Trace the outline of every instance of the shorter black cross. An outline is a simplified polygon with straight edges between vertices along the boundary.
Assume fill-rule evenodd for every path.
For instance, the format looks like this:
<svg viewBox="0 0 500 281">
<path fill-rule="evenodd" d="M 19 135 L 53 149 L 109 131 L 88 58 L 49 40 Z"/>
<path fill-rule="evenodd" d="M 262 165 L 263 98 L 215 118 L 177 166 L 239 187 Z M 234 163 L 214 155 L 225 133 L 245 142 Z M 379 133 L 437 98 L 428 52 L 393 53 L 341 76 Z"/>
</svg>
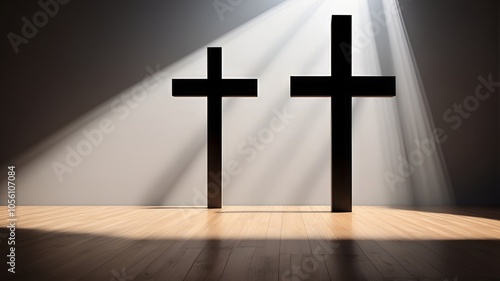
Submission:
<svg viewBox="0 0 500 281">
<path fill-rule="evenodd" d="M 331 72 L 332 76 L 306 77 L 291 77 L 291 97 L 331 97 L 332 116 L 331 114 L 332 153 L 331 208 L 332 212 L 352 212 L 352 206 L 352 97 L 384 97 L 395 96 L 396 82 L 395 77 L 391 76 L 373 77 L 353 77 L 351 63 L 351 16 L 345 15 L 333 15 L 332 19 L 331 34 Z"/>
<path fill-rule="evenodd" d="M 207 97 L 207 145 L 208 149 L 207 154 L 207 198 L 208 208 L 222 208 L 222 97 L 257 97 L 257 79 L 222 79 L 222 48 L 218 47 L 207 47 L 208 57 L 208 79 L 173 79 L 172 84 L 172 90 L 173 96 L 188 97 Z"/>
</svg>

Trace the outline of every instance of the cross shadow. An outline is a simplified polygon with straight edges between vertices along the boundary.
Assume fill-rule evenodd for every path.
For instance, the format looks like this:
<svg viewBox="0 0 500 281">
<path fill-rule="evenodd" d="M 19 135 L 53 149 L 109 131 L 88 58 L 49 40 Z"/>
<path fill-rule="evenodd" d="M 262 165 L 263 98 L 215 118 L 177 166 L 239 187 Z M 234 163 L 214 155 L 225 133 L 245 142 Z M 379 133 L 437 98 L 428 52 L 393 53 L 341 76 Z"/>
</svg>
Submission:
<svg viewBox="0 0 500 281">
<path fill-rule="evenodd" d="M 8 273 L 6 261 L 0 265 L 0 277 L 4 280 L 153 280 L 264 280 L 289 280 L 293 277 L 308 280 L 452 280 L 456 277 L 460 280 L 498 280 L 500 276 L 500 240 L 412 240 L 390 239 L 282 239 L 256 239 L 249 237 L 238 239 L 168 238 L 146 239 L 119 237 L 86 233 L 71 233 L 30 229 L 17 229 L 20 243 L 16 243 L 16 274 Z M 2 253 L 7 253 L 6 243 L 1 243 Z"/>
<path fill-rule="evenodd" d="M 329 211 L 219 211 L 216 213 L 222 213 L 220 214 L 227 213 L 332 213 Z"/>
</svg>

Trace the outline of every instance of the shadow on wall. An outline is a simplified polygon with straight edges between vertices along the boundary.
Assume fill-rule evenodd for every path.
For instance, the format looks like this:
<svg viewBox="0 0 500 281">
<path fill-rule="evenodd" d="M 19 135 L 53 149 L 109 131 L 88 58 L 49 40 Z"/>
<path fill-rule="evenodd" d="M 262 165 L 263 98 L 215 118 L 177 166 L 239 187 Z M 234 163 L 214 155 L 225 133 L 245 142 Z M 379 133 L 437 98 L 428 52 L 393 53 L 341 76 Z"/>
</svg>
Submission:
<svg viewBox="0 0 500 281">
<path fill-rule="evenodd" d="M 483 278 L 500 278 L 500 269 L 498 269 L 500 245 L 498 240 L 317 240 L 313 239 L 307 240 L 212 239 L 165 239 L 149 240 L 97 235 L 89 233 L 81 234 L 25 229 L 17 229 L 17 235 L 22 238 L 17 245 L 15 275 L 7 272 L 7 263 L 1 264 L 1 277 L 9 276 L 10 280 L 193 280 L 266 280 L 411 280 L 422 279 L 443 280 L 476 280 Z M 1 243 L 2 253 L 6 252 L 6 243 Z"/>
<path fill-rule="evenodd" d="M 492 117 L 500 115 L 499 100 L 500 87 L 488 85 L 488 81 L 493 77 L 492 81 L 497 82 L 499 67 L 499 45 L 498 36 L 500 28 L 498 23 L 500 19 L 497 0 L 476 2 L 447 0 L 443 1 L 411 1 L 399 0 L 402 15 L 424 88 L 434 126 L 443 130 L 448 139 L 441 145 L 444 159 L 448 169 L 455 200 L 458 205 L 498 205 L 500 201 L 498 190 L 500 183 L 498 172 L 500 168 L 500 153 L 491 153 L 500 149 L 500 130 L 497 117 L 493 122 Z M 427 20 L 421 20 L 424 14 Z M 487 98 L 477 98 L 481 95 Z"/>
<path fill-rule="evenodd" d="M 1 45 L 0 81 L 3 94 L 1 127 L 13 137 L 4 139 L 0 152 L 2 164 L 11 160 L 53 133 L 144 78 L 147 67 L 163 69 L 174 62 L 285 0 L 230 1 L 226 0 L 205 1 L 185 0 L 163 1 L 157 0 L 112 2 L 56 0 L 40 1 L 32 1 L 5 1 L 1 3 L 2 34 L 7 35 Z"/>
</svg>

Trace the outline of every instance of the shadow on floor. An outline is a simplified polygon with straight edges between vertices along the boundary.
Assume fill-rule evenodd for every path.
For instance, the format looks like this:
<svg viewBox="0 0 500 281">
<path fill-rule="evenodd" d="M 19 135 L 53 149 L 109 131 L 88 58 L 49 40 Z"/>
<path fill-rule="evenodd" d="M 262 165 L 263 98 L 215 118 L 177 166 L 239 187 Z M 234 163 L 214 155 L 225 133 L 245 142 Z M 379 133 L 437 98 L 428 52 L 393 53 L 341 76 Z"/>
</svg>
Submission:
<svg viewBox="0 0 500 281">
<path fill-rule="evenodd" d="M 479 217 L 489 219 L 500 220 L 500 207 L 493 206 L 491 207 L 486 207 L 482 206 L 478 207 L 462 206 L 415 206 L 389 206 L 388 208 L 403 210 L 424 212 L 439 213 L 461 216 Z"/>
<path fill-rule="evenodd" d="M 471 280 L 500 279 L 500 240 L 345 240 L 288 239 L 278 240 L 252 239 L 137 239 L 81 233 L 72 233 L 18 229 L 16 235 L 15 274 L 7 273 L 7 262 L 1 262 L 1 280 L 115 280 L 119 281 L 128 280 L 331 280 Z M 3 237 L 0 243 L 2 259 L 6 260 L 7 244 Z M 0 233 L 5 237 L 6 231 L 5 227 Z M 133 235 L 134 229 L 126 231 Z M 182 237 L 190 236 L 183 232 Z"/>
</svg>

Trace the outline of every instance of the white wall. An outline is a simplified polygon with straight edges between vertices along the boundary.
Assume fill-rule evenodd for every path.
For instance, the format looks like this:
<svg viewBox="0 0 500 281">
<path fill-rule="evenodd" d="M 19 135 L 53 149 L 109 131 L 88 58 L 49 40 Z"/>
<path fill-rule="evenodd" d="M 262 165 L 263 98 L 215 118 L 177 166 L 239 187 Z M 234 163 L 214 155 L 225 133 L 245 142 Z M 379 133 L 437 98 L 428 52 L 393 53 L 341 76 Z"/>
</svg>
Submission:
<svg viewBox="0 0 500 281">
<path fill-rule="evenodd" d="M 356 50 L 353 55 L 353 75 L 381 75 L 380 63 L 390 59 L 378 56 L 375 34 L 366 31 L 369 22 L 368 7 L 364 1 L 354 4 L 350 1 L 288 1 L 207 45 L 223 47 L 223 77 L 255 77 L 259 79 L 259 98 L 225 98 L 224 103 L 224 163 L 237 162 L 240 168 L 227 179 L 224 189 L 224 204 L 315 204 L 328 205 L 330 196 L 330 108 L 328 99 L 289 99 L 289 80 L 291 75 L 328 75 L 330 70 L 329 51 L 331 14 L 353 14 L 353 26 Z M 144 66 L 145 81 L 122 92 L 17 159 L 19 204 L 26 205 L 204 205 L 206 160 L 206 101 L 200 98 L 172 98 L 171 91 L 171 78 L 206 78 L 206 48 L 203 47 L 166 68 L 152 64 Z M 398 78 L 398 97 L 394 99 L 354 99 L 353 105 L 353 204 L 387 204 L 398 205 L 451 203 L 453 196 L 439 148 L 426 157 L 414 140 L 423 141 L 431 137 L 432 125 L 418 71 L 414 68 L 402 25 L 390 1 L 384 1 L 381 11 L 393 18 L 382 28 L 386 30 L 393 53 L 391 74 Z M 249 148 L 247 137 L 268 133 L 274 119 L 284 110 L 295 117 L 280 121 L 283 126 L 273 131 L 273 136 L 261 143 L 258 150 Z M 397 171 L 415 150 L 424 157 L 423 164 L 415 165 L 411 176 L 402 175 Z M 79 148 L 86 156 L 74 156 Z M 93 131 L 94 143 L 87 135 Z"/>
</svg>

